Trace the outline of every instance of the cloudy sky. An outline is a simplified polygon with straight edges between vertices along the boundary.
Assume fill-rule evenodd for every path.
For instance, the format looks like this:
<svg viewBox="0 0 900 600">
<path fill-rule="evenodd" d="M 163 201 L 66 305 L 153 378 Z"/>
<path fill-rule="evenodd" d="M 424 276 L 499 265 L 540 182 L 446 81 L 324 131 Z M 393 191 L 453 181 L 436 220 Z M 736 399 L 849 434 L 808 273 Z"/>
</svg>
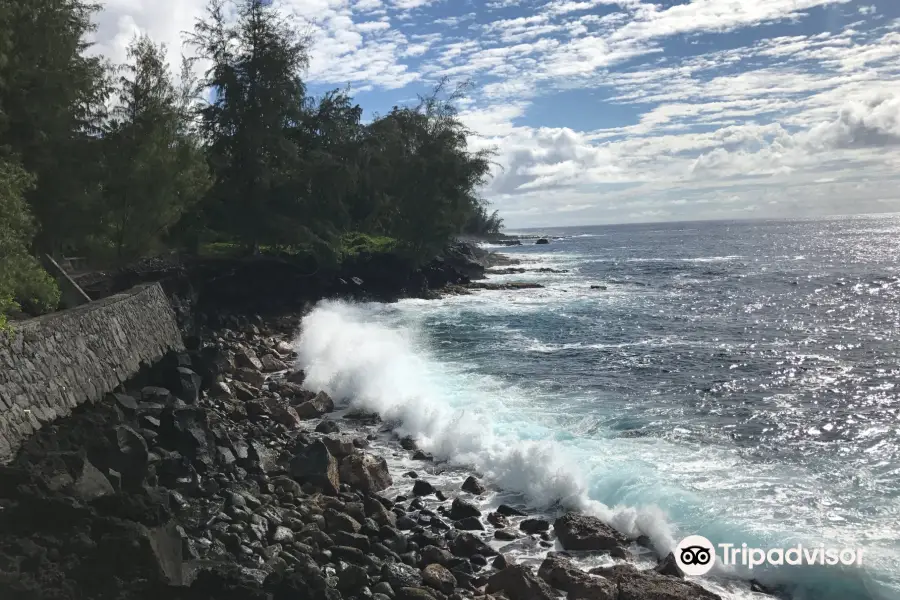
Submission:
<svg viewBox="0 0 900 600">
<path fill-rule="evenodd" d="M 443 76 L 474 82 L 475 88 L 461 106 L 464 118 L 477 135 L 472 144 L 497 148 L 498 168 L 483 193 L 514 227 L 719 218 L 751 218 L 900 211 L 900 0 L 272 0 L 297 16 L 314 38 L 307 80 L 314 92 L 349 86 L 370 115 L 410 101 Z M 205 0 L 103 0 L 95 49 L 120 62 L 130 38 L 140 30 L 169 45 L 172 63 L 178 64 L 183 34 L 202 13 Z"/>
</svg>

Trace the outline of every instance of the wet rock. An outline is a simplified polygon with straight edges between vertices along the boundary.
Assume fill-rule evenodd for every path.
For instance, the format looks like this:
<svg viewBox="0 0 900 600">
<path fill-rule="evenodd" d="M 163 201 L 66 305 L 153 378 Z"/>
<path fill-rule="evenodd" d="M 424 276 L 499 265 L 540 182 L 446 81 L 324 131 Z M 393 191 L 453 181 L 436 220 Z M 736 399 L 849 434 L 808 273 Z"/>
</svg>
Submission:
<svg viewBox="0 0 900 600">
<path fill-rule="evenodd" d="M 367 565 L 366 555 L 358 548 L 346 546 L 333 546 L 329 549 L 334 559 L 343 560 L 352 564 Z"/>
<path fill-rule="evenodd" d="M 447 550 L 434 546 L 428 546 L 422 549 L 421 555 L 422 559 L 421 561 L 423 566 L 426 566 L 432 564 L 437 564 L 447 567 L 453 560 L 453 555 Z"/>
<path fill-rule="evenodd" d="M 462 532 L 450 542 L 449 547 L 450 551 L 455 555 L 464 558 L 468 558 L 475 554 L 479 554 L 483 556 L 493 556 L 498 553 L 482 540 L 473 534 L 466 532 Z"/>
<path fill-rule="evenodd" d="M 331 533 L 334 540 L 335 544 L 342 546 L 348 546 L 358 548 L 362 551 L 367 554 L 371 551 L 371 543 L 368 537 L 362 534 L 343 531 L 335 531 Z"/>
<path fill-rule="evenodd" d="M 550 243 L 548 239 L 546 238 L 540 238 L 536 240 L 535 244 L 538 245 L 545 245 Z"/>
<path fill-rule="evenodd" d="M 502 541 L 512 541 L 518 539 L 519 535 L 515 532 L 507 529 L 497 529 L 494 533 L 495 539 Z"/>
<path fill-rule="evenodd" d="M 427 496 L 433 494 L 435 490 L 432 484 L 422 479 L 419 479 L 415 481 L 412 492 L 416 496 Z"/>
<path fill-rule="evenodd" d="M 722 600 L 719 596 L 694 583 L 658 573 L 652 569 L 641 571 L 629 564 L 621 564 L 610 567 L 604 567 L 592 569 L 588 573 L 599 575 L 615 583 L 618 589 L 617 600 Z"/>
<path fill-rule="evenodd" d="M 380 582 L 371 588 L 374 594 L 381 594 L 389 598 L 394 597 L 394 592 L 390 585 L 386 582 Z"/>
<path fill-rule="evenodd" d="M 413 587 L 406 587 L 398 589 L 396 598 L 399 600 L 436 600 L 435 596 L 430 591 L 423 588 Z"/>
<path fill-rule="evenodd" d="M 331 420 L 323 420 L 316 426 L 315 431 L 321 433 L 325 434 L 329 434 L 338 433 L 340 430 L 339 425 L 335 422 Z"/>
<path fill-rule="evenodd" d="M 266 446 L 260 440 L 251 440 L 246 449 L 247 463 L 254 468 L 266 473 L 270 473 L 280 470 L 277 460 L 279 455 L 275 450 Z M 243 450 L 242 448 L 238 448 L 237 442 L 234 446 L 235 454 L 239 457 Z"/>
<path fill-rule="evenodd" d="M 214 398 L 221 399 L 226 399 L 232 397 L 232 391 L 227 383 L 220 381 L 216 381 L 210 386 L 209 395 Z"/>
<path fill-rule="evenodd" d="M 390 563 L 383 566 L 381 572 L 381 578 L 395 590 L 399 590 L 405 587 L 416 587 L 421 586 L 423 582 L 422 575 L 419 570 L 403 563 Z"/>
<path fill-rule="evenodd" d="M 304 402 L 296 407 L 298 415 L 303 419 L 308 419 L 317 418 L 327 413 L 334 411 L 334 402 L 325 392 L 321 392 L 312 399 Z"/>
<path fill-rule="evenodd" d="M 365 453 L 355 453 L 343 458 L 340 464 L 340 480 L 354 488 L 366 492 L 378 492 L 391 486 L 393 484 L 385 458 Z"/>
<path fill-rule="evenodd" d="M 354 453 L 356 449 L 353 443 L 353 439 L 349 436 L 337 435 L 329 435 L 321 438 L 322 442 L 328 447 L 329 451 L 335 458 L 339 460 Z"/>
<path fill-rule="evenodd" d="M 285 375 L 285 380 L 290 383 L 298 385 L 302 385 L 305 380 L 305 372 L 302 370 L 295 370 Z"/>
<path fill-rule="evenodd" d="M 369 585 L 369 577 L 365 569 L 358 565 L 351 564 L 344 568 L 338 575 L 338 588 L 341 592 L 350 593 L 356 593 L 363 588 Z"/>
<path fill-rule="evenodd" d="M 617 600 L 617 589 L 614 582 L 604 578 L 592 576 L 576 567 L 568 560 L 560 556 L 547 556 L 538 570 L 538 576 L 554 588 L 567 592 L 569 600 Z"/>
<path fill-rule="evenodd" d="M 621 550 L 626 542 L 622 535 L 595 517 L 570 512 L 557 519 L 554 523 L 553 527 L 563 548 L 567 550 L 586 551 L 597 551 L 604 550 L 608 551 Z"/>
<path fill-rule="evenodd" d="M 527 514 L 508 505 L 502 504 L 497 507 L 496 512 L 501 515 L 506 517 L 519 516 L 525 516 Z"/>
<path fill-rule="evenodd" d="M 276 526 L 272 531 L 270 538 L 270 542 L 274 544 L 278 543 L 283 544 L 288 544 L 294 542 L 294 533 L 286 527 L 282 526 Z"/>
<path fill-rule="evenodd" d="M 443 566 L 437 563 L 433 563 L 426 566 L 422 571 L 422 577 L 425 584 L 446 594 L 452 593 L 457 584 L 456 580 L 452 573 Z"/>
<path fill-rule="evenodd" d="M 402 531 L 408 531 L 414 529 L 418 524 L 415 520 L 408 516 L 404 514 L 397 517 L 396 522 L 396 527 Z"/>
<path fill-rule="evenodd" d="M 501 570 L 505 569 L 508 565 L 507 559 L 501 553 L 492 561 L 491 566 L 497 570 Z"/>
<path fill-rule="evenodd" d="M 276 422 L 291 430 L 295 430 L 301 428 L 302 422 L 299 416 L 294 408 L 283 404 L 271 398 L 267 404 L 270 412 L 271 418 Z"/>
<path fill-rule="evenodd" d="M 415 439 L 410 436 L 406 436 L 401 438 L 399 442 L 402 448 L 409 451 L 413 451 L 418 449 Z"/>
<path fill-rule="evenodd" d="M 455 522 L 454 527 L 459 530 L 464 531 L 484 531 L 485 529 L 478 517 L 471 516 L 473 517 L 466 517 Z"/>
<path fill-rule="evenodd" d="M 421 450 L 417 450 L 413 453 L 412 458 L 413 460 L 428 461 L 434 461 L 433 454 L 425 452 Z"/>
<path fill-rule="evenodd" d="M 509 524 L 508 518 L 496 512 L 490 512 L 487 517 L 487 521 L 492 525 L 498 528 L 506 528 Z"/>
<path fill-rule="evenodd" d="M 462 485 L 461 489 L 474 495 L 479 495 L 485 493 L 485 487 L 478 479 L 473 476 L 469 476 Z"/>
<path fill-rule="evenodd" d="M 268 354 L 263 356 L 260 360 L 263 371 L 269 373 L 273 372 L 284 371 L 288 369 L 288 366 L 281 360 L 272 354 Z"/>
<path fill-rule="evenodd" d="M 327 494 L 334 495 L 338 493 L 340 485 L 339 467 L 336 459 L 332 456 L 323 442 L 316 441 L 298 452 L 292 459 L 290 465 L 290 473 L 299 483 L 307 482 L 317 487 Z"/>
<path fill-rule="evenodd" d="M 342 531 L 352 533 L 358 533 L 361 529 L 361 524 L 350 516 L 346 514 L 330 508 L 325 510 L 324 516 L 327 527 L 330 532 Z"/>
<path fill-rule="evenodd" d="M 236 399 L 243 401 L 249 401 L 257 398 L 261 395 L 259 389 L 241 381 L 234 381 L 231 383 Z"/>
<path fill-rule="evenodd" d="M 481 517 L 481 511 L 472 503 L 460 498 L 454 498 L 449 514 L 449 518 L 453 520 L 460 520 L 467 517 Z"/>
<path fill-rule="evenodd" d="M 526 519 L 520 523 L 520 530 L 528 534 L 537 534 L 548 531 L 550 528 L 550 524 L 546 519 L 533 518 L 531 519 Z"/>
<path fill-rule="evenodd" d="M 364 508 L 367 516 L 373 520 L 380 526 L 395 526 L 397 517 L 393 512 L 389 511 L 385 505 L 377 498 L 370 496 L 364 500 Z"/>
<path fill-rule="evenodd" d="M 669 552 L 667 556 L 662 559 L 654 569 L 657 573 L 683 579 L 684 577 L 684 573 L 678 565 L 673 553 Z"/>
<path fill-rule="evenodd" d="M 510 600 L 555 600 L 556 595 L 547 583 L 537 577 L 529 567 L 522 565 L 512 565 L 494 574 L 489 578 L 486 590 L 489 594 L 502 591 Z"/>
</svg>

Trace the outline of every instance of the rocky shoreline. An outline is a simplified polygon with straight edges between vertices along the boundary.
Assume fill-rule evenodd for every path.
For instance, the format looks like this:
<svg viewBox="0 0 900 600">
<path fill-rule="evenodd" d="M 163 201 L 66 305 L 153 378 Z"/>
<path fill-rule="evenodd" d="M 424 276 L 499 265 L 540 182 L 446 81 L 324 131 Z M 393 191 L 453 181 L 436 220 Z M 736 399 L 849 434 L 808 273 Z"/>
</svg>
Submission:
<svg viewBox="0 0 900 600">
<path fill-rule="evenodd" d="M 303 372 L 293 371 L 290 341 L 299 328 L 299 316 L 270 321 L 237 319 L 188 353 L 173 355 L 94 406 L 86 406 L 34 435 L 11 464 L 0 469 L 0 598 L 157 599 L 306 599 L 439 600 L 486 597 L 514 600 L 547 600 L 565 595 L 571 600 L 699 600 L 719 597 L 682 577 L 670 554 L 651 570 L 638 570 L 628 559 L 645 540 L 629 540 L 597 519 L 568 512 L 550 520 L 506 504 L 484 515 L 476 502 L 486 489 L 474 475 L 458 489 L 442 489 L 421 472 L 393 473 L 371 442 L 389 440 L 390 448 L 429 468 L 435 461 L 410 439 L 396 439 L 391 423 L 383 423 L 378 415 L 343 409 L 324 393 L 303 388 Z M 538 569 L 506 559 L 503 545 L 527 540 L 550 551 Z M 585 572 L 568 559 L 586 553 L 607 555 L 622 560 L 617 565 Z"/>
</svg>

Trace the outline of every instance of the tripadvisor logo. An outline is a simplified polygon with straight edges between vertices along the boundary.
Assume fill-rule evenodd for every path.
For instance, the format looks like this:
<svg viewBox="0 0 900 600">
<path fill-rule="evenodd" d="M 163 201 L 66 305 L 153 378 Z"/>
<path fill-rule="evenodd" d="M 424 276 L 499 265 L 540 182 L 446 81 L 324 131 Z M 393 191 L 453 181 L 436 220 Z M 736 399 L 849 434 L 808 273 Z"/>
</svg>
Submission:
<svg viewBox="0 0 900 600">
<path fill-rule="evenodd" d="M 686 575 L 697 576 L 706 574 L 714 567 L 718 558 L 724 566 L 740 565 L 750 569 L 764 565 L 825 565 L 862 566 L 863 550 L 851 548 L 830 548 L 823 545 L 815 546 L 805 546 L 801 544 L 788 548 L 772 548 L 767 550 L 750 547 L 745 543 L 739 545 L 728 543 L 721 543 L 714 546 L 707 538 L 697 535 L 692 535 L 681 540 L 673 552 L 677 564 Z M 718 547 L 719 557 L 715 554 Z"/>
</svg>

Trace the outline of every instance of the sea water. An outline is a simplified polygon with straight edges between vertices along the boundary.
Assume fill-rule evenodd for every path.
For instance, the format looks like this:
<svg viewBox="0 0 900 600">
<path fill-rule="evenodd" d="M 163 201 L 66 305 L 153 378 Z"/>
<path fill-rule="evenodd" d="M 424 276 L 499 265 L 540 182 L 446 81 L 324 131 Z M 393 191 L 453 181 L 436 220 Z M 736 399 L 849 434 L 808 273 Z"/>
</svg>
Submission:
<svg viewBox="0 0 900 600">
<path fill-rule="evenodd" d="M 593 513 L 631 536 L 647 535 L 658 552 L 669 552 L 681 537 L 699 533 L 714 542 L 766 548 L 821 545 L 864 550 L 863 566 L 777 567 L 713 571 L 703 584 L 729 597 L 754 597 L 743 581 L 751 577 L 786 588 L 795 599 L 900 599 L 900 353 L 900 217 L 890 215 L 819 220 L 658 224 L 543 230 L 552 243 L 497 249 L 533 272 L 489 276 L 491 281 L 531 281 L 544 285 L 541 289 L 480 292 L 433 301 L 407 300 L 392 304 L 321 303 L 306 319 L 297 346 L 310 384 L 394 420 L 426 450 L 456 466 L 475 470 L 509 497 L 547 512 L 574 509 Z"/>
</svg>

